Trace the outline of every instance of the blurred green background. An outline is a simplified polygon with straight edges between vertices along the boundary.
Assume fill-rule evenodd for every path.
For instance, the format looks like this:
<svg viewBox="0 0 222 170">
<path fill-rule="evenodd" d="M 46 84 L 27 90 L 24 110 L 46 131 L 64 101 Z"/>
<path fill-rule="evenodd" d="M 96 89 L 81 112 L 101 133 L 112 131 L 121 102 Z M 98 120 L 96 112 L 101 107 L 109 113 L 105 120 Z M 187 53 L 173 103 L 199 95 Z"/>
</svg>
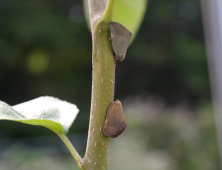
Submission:
<svg viewBox="0 0 222 170">
<path fill-rule="evenodd" d="M 115 98 L 123 101 L 123 106 L 128 124 L 127 130 L 119 137 L 111 142 L 110 169 L 167 170 L 199 170 L 220 170 L 215 130 L 210 96 L 209 83 L 199 0 L 149 0 L 148 8 L 137 36 L 129 48 L 124 62 L 117 62 L 116 74 Z M 92 50 L 91 36 L 86 23 L 81 0 L 52 0 L 36 0 L 30 1 L 0 0 L 0 100 L 13 105 L 45 95 L 57 97 L 75 104 L 79 107 L 80 112 L 69 133 L 79 138 L 72 141 L 79 141 L 79 150 L 83 155 L 85 147 L 88 127 L 90 107 L 92 74 L 91 56 Z M 36 127 L 8 121 L 0 121 L 0 162 L 1 170 L 20 169 L 71 169 L 76 165 L 67 150 L 55 150 L 64 147 L 52 132 L 42 127 Z M 50 137 L 48 144 L 39 146 L 31 145 L 46 140 L 40 136 Z M 59 146 L 55 145 L 48 153 L 47 148 L 57 141 Z"/>
</svg>

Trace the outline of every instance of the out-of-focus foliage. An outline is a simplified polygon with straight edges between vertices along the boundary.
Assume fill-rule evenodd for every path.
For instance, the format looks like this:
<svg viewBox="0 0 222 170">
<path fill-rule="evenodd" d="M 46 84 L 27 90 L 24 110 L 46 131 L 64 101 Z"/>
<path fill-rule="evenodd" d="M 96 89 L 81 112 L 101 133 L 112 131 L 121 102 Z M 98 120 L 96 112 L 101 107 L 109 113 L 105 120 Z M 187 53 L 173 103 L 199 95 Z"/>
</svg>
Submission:
<svg viewBox="0 0 222 170">
<path fill-rule="evenodd" d="M 91 38 L 85 22 L 82 5 L 82 1 L 40 1 L 29 1 L 25 0 L 19 1 L 10 1 L 4 0 L 0 2 L 0 15 L 1 13 L 0 25 L 0 99 L 12 105 L 27 101 L 37 97 L 46 95 L 55 96 L 64 100 L 76 103 L 81 109 L 83 116 L 79 118 L 82 123 L 77 125 L 78 129 L 87 131 L 88 118 L 84 113 L 88 115 L 90 103 L 91 85 L 92 78 L 91 75 Z M 12 126 L 6 122 L 1 122 L 1 128 Z"/>
<path fill-rule="evenodd" d="M 111 150 L 115 150 L 111 154 L 111 169 L 136 169 L 145 170 L 149 169 L 156 170 L 209 170 L 207 169 L 216 170 L 220 169 L 218 150 L 214 119 L 211 105 L 206 103 L 204 105 L 191 109 L 186 103 L 170 107 L 167 106 L 164 100 L 156 96 L 151 97 L 139 97 L 129 98 L 123 103 L 127 124 L 127 128 L 121 137 L 120 135 L 121 140 L 113 140 L 111 143 Z M 118 159 L 115 155 L 119 155 Z M 122 163 L 123 161 L 128 163 Z"/>
<path fill-rule="evenodd" d="M 90 108 L 92 74 L 91 55 L 92 48 L 91 35 L 88 29 L 84 16 L 83 8 L 81 0 L 72 1 L 68 0 L 61 1 L 57 0 L 35 0 L 31 1 L 25 0 L 1 0 L 0 6 L 0 100 L 12 105 L 24 102 L 45 95 L 54 96 L 59 98 L 76 104 L 80 109 L 80 113 L 77 118 L 79 123 L 74 124 L 69 132 L 86 132 L 88 129 L 88 124 Z M 120 99 L 131 95 L 148 94 L 158 94 L 167 100 L 171 105 L 181 101 L 194 105 L 209 99 L 209 87 L 201 19 L 199 0 L 167 0 L 163 1 L 157 0 L 150 0 L 144 20 L 136 38 L 128 50 L 124 62 L 117 62 L 115 98 Z M 7 133 L 1 133 L 0 135 L 11 136 L 33 135 L 25 126 L 3 121 L 0 124 L 1 131 L 6 128 Z M 38 127 L 35 127 L 36 133 L 49 134 Z M 21 133 L 16 133 L 19 128 Z"/>
</svg>

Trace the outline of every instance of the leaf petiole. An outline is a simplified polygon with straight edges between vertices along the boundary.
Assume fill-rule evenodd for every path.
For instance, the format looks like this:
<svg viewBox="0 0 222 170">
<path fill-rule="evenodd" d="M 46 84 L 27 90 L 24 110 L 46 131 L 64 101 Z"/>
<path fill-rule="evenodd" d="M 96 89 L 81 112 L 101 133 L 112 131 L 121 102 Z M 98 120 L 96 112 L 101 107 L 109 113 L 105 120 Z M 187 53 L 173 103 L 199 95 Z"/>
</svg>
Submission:
<svg viewBox="0 0 222 170">
<path fill-rule="evenodd" d="M 62 135 L 57 133 L 57 134 L 64 143 L 72 155 L 74 159 L 75 159 L 77 163 L 79 168 L 82 170 L 81 164 L 82 160 L 82 159 L 72 144 L 69 140 L 66 135 L 62 134 Z"/>
</svg>

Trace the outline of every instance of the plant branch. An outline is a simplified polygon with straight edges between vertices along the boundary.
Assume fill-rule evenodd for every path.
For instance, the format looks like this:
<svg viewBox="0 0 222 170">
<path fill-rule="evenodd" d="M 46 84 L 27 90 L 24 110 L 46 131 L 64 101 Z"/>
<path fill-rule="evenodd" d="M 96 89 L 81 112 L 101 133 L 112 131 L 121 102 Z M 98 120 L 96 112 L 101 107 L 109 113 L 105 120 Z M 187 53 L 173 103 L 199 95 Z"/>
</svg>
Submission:
<svg viewBox="0 0 222 170">
<path fill-rule="evenodd" d="M 107 170 L 108 164 L 107 165 L 108 159 L 109 137 L 104 135 L 102 131 L 106 116 L 107 110 L 114 98 L 115 71 L 115 61 L 112 48 L 110 32 L 109 27 L 111 22 L 112 22 L 115 0 L 109 0 L 105 11 L 103 16 L 96 23 L 93 30 L 92 28 L 93 50 L 92 58 L 93 70 L 92 93 L 90 120 L 88 135 L 87 146 L 85 156 L 83 160 L 82 167 L 83 170 Z M 91 1 L 89 4 L 93 2 Z"/>
<path fill-rule="evenodd" d="M 74 159 L 75 159 L 77 163 L 79 168 L 82 170 L 81 165 L 82 159 L 74 147 L 66 136 L 66 135 L 57 134 L 61 139 L 64 143 L 72 155 Z"/>
</svg>

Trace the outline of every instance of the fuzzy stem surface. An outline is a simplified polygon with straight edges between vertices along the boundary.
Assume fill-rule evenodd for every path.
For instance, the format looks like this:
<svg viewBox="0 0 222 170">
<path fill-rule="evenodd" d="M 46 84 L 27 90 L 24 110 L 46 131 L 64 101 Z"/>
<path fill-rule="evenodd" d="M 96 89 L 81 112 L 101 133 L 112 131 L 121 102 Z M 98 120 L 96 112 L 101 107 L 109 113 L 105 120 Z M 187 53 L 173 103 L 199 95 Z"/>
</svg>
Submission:
<svg viewBox="0 0 222 170">
<path fill-rule="evenodd" d="M 87 146 L 85 156 L 83 160 L 82 167 L 83 170 L 108 170 L 108 159 L 109 141 L 110 137 L 103 135 L 103 126 L 105 121 L 107 110 L 114 98 L 115 71 L 116 60 L 114 58 L 112 47 L 110 31 L 110 24 L 113 19 L 113 15 L 115 0 L 109 0 L 107 4 L 106 9 L 102 17 L 98 21 L 93 30 L 92 35 L 93 42 L 92 67 L 93 71 L 92 78 L 92 93 L 91 106 L 90 121 L 88 135 Z"/>
</svg>

